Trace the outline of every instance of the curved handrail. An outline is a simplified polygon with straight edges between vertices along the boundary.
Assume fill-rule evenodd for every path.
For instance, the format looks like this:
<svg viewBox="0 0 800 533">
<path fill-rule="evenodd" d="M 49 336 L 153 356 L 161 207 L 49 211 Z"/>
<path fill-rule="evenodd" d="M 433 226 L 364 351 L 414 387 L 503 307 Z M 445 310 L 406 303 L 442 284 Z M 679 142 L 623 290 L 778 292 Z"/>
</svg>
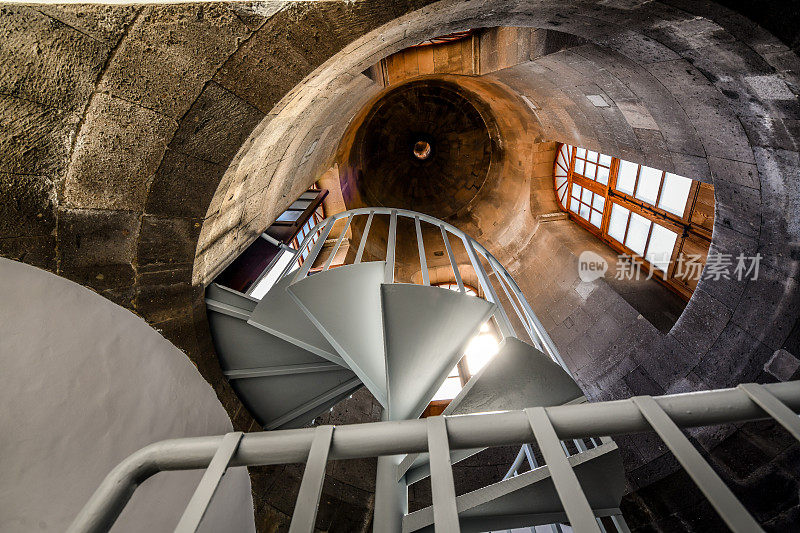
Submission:
<svg viewBox="0 0 800 533">
<path fill-rule="evenodd" d="M 420 221 L 440 228 L 451 266 L 461 293 L 465 290 L 449 240 L 448 233 L 458 238 L 463 242 L 472 267 L 476 273 L 485 298 L 496 305 L 495 319 L 503 337 L 518 337 L 508 317 L 510 313 L 505 308 L 489 278 L 489 274 L 478 256 L 482 256 L 491 268 L 511 307 L 533 344 L 549 356 L 571 375 L 570 371 L 516 282 L 501 263 L 486 247 L 457 227 L 427 214 L 404 209 L 383 207 L 367 207 L 353 209 L 334 214 L 320 222 L 309 231 L 294 253 L 295 257 L 286 266 L 278 278 L 283 278 L 291 272 L 300 251 L 305 249 L 313 238 L 317 240 L 302 265 L 294 275 L 295 282 L 308 275 L 334 225 L 338 220 L 347 219 L 348 228 L 354 217 L 366 214 L 368 218 L 354 263 L 360 263 L 374 215 L 388 215 L 390 219 L 386 259 L 386 283 L 394 283 L 396 229 L 398 216 L 414 220 L 421 267 L 423 273 L 423 284 L 429 285 Z M 339 249 L 345 230 L 340 236 L 330 257 L 323 266 L 323 270 L 329 269 L 332 257 Z"/>
</svg>

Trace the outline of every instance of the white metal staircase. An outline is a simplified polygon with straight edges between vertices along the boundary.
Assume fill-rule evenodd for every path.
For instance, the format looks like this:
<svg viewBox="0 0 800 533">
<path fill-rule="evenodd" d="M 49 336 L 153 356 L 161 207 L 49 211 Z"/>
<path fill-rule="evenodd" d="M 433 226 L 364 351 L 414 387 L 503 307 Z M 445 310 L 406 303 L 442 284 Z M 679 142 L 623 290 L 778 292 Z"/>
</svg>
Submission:
<svg viewBox="0 0 800 533">
<path fill-rule="evenodd" d="M 104 531 L 113 524 L 138 483 L 159 470 L 209 468 L 176 531 L 195 530 L 227 466 L 307 462 L 290 532 L 313 531 L 327 460 L 378 457 L 374 527 L 375 532 L 450 531 L 497 531 L 550 524 L 554 532 L 566 521 L 578 532 L 604 532 L 604 516 L 622 533 L 628 531 L 619 509 L 625 483 L 620 451 L 608 435 L 655 430 L 734 531 L 759 531 L 758 525 L 677 428 L 773 417 L 800 440 L 800 422 L 794 413 L 800 406 L 800 387 L 796 384 L 742 385 L 738 389 L 588 404 L 512 277 L 486 249 L 456 228 L 420 213 L 381 208 L 346 211 L 323 221 L 298 248 L 303 249 L 317 230 L 322 233 L 301 267 L 288 266 L 261 301 L 217 285 L 208 287 L 206 298 L 212 332 L 223 370 L 243 402 L 267 430 L 289 430 L 178 440 L 155 444 L 136 453 L 113 471 L 73 523 L 71 531 Z M 463 387 L 441 416 L 417 419 L 486 319 L 491 320 L 504 337 L 498 354 Z M 488 447 L 513 444 L 523 446 L 504 479 L 456 497 L 451 465 Z M 384 407 L 384 422 L 298 429 L 363 384 Z M 336 220 L 344 219 L 347 228 L 358 215 L 368 217 L 353 264 L 329 268 L 345 232 L 337 239 L 333 252 L 317 272 L 311 270 Z M 395 283 L 395 245 L 398 216 L 414 220 L 423 284 Z M 421 223 L 431 224 L 440 229 L 459 292 L 430 286 Z M 361 263 L 371 223 L 377 215 L 389 217 L 385 260 Z M 449 237 L 460 239 L 479 282 L 482 297 L 467 296 Z M 434 505 L 408 514 L 407 486 L 429 476 Z M 534 441 L 543 459 L 538 461 L 531 446 Z M 509 317 L 516 317 L 522 331 L 515 330 Z"/>
<path fill-rule="evenodd" d="M 467 383 L 443 414 L 450 415 L 568 404 L 585 400 L 579 387 L 560 364 L 558 354 L 510 275 L 486 249 L 453 226 L 419 213 L 381 208 L 340 213 L 320 223 L 306 238 L 322 232 L 301 268 L 292 272 L 292 262 L 260 302 L 215 284 L 209 287 L 206 297 L 213 336 L 225 372 L 238 394 L 267 430 L 302 426 L 363 383 L 384 408 L 384 419 L 396 421 L 417 419 L 463 354 L 468 343 L 490 317 L 505 337 L 497 356 Z M 546 467 L 542 466 L 517 478 L 502 480 L 457 500 L 465 524 L 507 523 L 519 528 L 564 519 Z M 624 479 L 617 446 L 609 439 L 601 446 L 575 441 L 575 466 L 580 478 L 589 485 L 613 478 L 615 490 L 604 490 L 602 501 L 592 503 L 598 514 L 618 514 Z M 343 219 L 346 228 L 359 216 L 366 217 L 365 231 L 354 263 L 330 268 L 335 249 L 317 271 L 311 271 L 336 220 Z M 423 284 L 395 283 L 395 244 L 399 216 L 414 220 Z M 422 224 L 432 224 L 442 237 L 459 291 L 429 286 Z M 406 486 L 430 475 L 429 454 L 411 454 L 393 466 L 392 481 L 397 484 L 402 508 Z M 389 217 L 385 261 L 360 262 L 375 217 Z M 450 237 L 462 241 L 470 266 L 475 270 L 483 297 L 467 296 Z M 402 531 L 422 530 L 432 523 L 432 508 L 405 515 Z M 515 313 L 530 343 L 520 340 L 508 316 Z M 452 451 L 451 463 L 459 462 L 481 449 Z M 393 498 L 378 492 L 377 506 Z M 493 271 L 494 283 L 481 260 Z"/>
</svg>

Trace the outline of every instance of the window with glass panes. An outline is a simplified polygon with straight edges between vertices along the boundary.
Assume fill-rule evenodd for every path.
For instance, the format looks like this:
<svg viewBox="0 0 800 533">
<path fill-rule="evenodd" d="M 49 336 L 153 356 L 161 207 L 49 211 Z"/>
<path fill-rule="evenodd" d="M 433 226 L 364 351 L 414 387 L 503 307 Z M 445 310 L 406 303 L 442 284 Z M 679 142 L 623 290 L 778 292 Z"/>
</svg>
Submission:
<svg viewBox="0 0 800 533">
<path fill-rule="evenodd" d="M 619 251 L 636 257 L 646 269 L 654 270 L 654 275 L 687 299 L 697 283 L 675 277 L 675 268 L 685 250 L 708 250 L 713 222 L 713 187 L 685 177 L 658 169 L 624 160 L 580 147 L 563 144 L 558 149 L 554 171 L 556 196 L 562 209 L 574 220 Z"/>
</svg>

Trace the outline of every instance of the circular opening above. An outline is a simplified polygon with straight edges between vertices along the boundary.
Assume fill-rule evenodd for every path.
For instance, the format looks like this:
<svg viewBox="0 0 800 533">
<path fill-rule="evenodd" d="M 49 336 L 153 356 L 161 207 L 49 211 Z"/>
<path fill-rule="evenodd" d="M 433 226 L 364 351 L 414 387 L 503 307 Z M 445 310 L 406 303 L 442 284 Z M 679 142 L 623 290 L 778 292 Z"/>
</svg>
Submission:
<svg viewBox="0 0 800 533">
<path fill-rule="evenodd" d="M 431 146 L 428 142 L 420 140 L 416 142 L 413 149 L 413 153 L 416 158 L 420 160 L 425 160 L 430 156 L 431 152 Z"/>
</svg>

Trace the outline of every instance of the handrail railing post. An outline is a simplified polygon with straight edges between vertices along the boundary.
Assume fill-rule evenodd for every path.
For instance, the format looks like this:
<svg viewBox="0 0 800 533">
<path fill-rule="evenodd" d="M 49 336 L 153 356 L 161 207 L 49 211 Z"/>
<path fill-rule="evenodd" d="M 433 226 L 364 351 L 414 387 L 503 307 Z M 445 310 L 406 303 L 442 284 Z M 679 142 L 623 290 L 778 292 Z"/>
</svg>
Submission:
<svg viewBox="0 0 800 533">
<path fill-rule="evenodd" d="M 451 463 L 446 424 L 446 416 L 434 416 L 426 418 L 431 475 L 431 484 L 433 505 L 434 525 L 437 533 L 456 533 L 460 531 Z"/>
<path fill-rule="evenodd" d="M 197 530 L 219 485 L 231 459 L 236 451 L 243 436 L 243 432 L 233 432 L 225 435 L 222 442 L 210 463 L 187 506 L 178 524 L 175 529 L 175 533 L 192 533 Z"/>
<path fill-rule="evenodd" d="M 423 285 L 430 286 L 429 274 L 427 266 L 427 262 L 421 228 L 419 216 L 414 217 L 418 248 Z"/>
<path fill-rule="evenodd" d="M 396 241 L 397 219 L 397 211 L 392 209 L 390 216 L 390 220 L 388 232 L 385 273 L 385 283 L 393 283 L 394 281 L 395 258 L 396 252 Z"/>
<path fill-rule="evenodd" d="M 341 243 L 347 232 L 353 218 L 353 214 L 347 217 L 345 225 L 340 234 L 336 242 L 334 247 L 326 261 L 324 265 L 322 270 L 324 271 L 328 270 L 332 262 L 340 247 Z"/>
<path fill-rule="evenodd" d="M 447 233 L 449 232 L 444 225 L 440 223 L 440 227 L 444 243 L 453 272 L 460 292 L 464 295 L 465 289 L 458 265 L 455 258 Z"/>
<path fill-rule="evenodd" d="M 289 531 L 289 533 L 313 533 L 314 529 L 319 502 L 323 487 L 328 456 L 335 426 L 328 425 L 315 428 L 314 436 L 307 460 Z"/>
<path fill-rule="evenodd" d="M 514 329 L 483 266 L 470 238 L 464 234 L 462 239 L 468 255 L 474 269 L 478 277 L 479 282 L 483 288 L 486 299 L 496 305 L 495 317 L 496 317 L 500 331 L 503 337 L 516 337 Z"/>
<path fill-rule="evenodd" d="M 325 241 L 330 233 L 337 218 L 331 217 L 325 225 L 320 234 L 314 246 L 298 271 L 294 278 L 295 282 L 300 280 L 307 276 L 310 269 L 317 258 L 323 246 Z"/>
<path fill-rule="evenodd" d="M 363 254 L 369 233 L 370 228 L 374 217 L 375 212 L 372 210 L 369 212 L 367 220 L 364 228 L 355 259 L 354 260 L 354 264 L 358 264 L 361 262 Z"/>
<path fill-rule="evenodd" d="M 763 530 L 753 517 L 742 505 L 736 497 L 669 416 L 653 398 L 648 396 L 638 396 L 631 398 L 644 417 L 667 446 L 681 465 L 700 489 L 723 520 L 734 533 L 758 532 Z"/>
<path fill-rule="evenodd" d="M 600 529 L 585 494 L 567 457 L 559 445 L 563 445 L 559 440 L 547 413 L 543 407 L 524 409 L 531 427 L 549 470 L 552 480 L 570 523 L 574 529 L 583 533 L 593 532 L 600 533 Z"/>
</svg>

